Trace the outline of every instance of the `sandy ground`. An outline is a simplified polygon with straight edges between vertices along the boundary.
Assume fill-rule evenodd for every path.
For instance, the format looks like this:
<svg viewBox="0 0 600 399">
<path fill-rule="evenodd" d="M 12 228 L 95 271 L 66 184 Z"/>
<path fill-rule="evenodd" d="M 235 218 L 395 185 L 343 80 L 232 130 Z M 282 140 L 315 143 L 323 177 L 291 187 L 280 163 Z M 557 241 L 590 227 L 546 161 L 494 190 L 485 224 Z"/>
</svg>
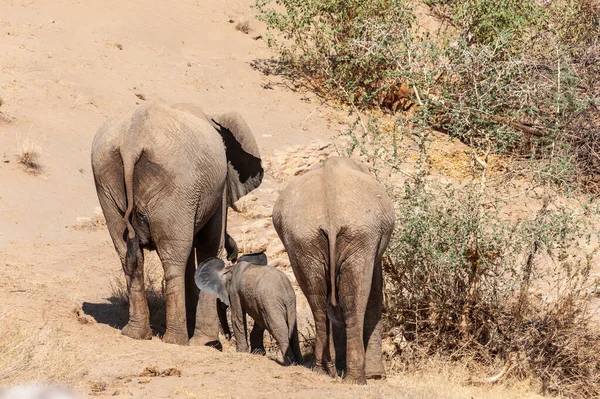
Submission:
<svg viewBox="0 0 600 399">
<path fill-rule="evenodd" d="M 168 2 L 154 0 L 138 1 L 0 0 L 0 190 L 0 324 L 45 337 L 39 345 L 59 344 L 49 369 L 41 368 L 32 378 L 42 381 L 62 367 L 67 375 L 79 376 L 70 383 L 82 397 L 189 398 L 259 398 L 276 396 L 290 398 L 390 398 L 523 397 L 523 389 L 462 387 L 446 375 L 416 376 L 397 375 L 359 388 L 317 374 L 304 366 L 282 367 L 271 357 L 236 354 L 229 345 L 223 352 L 201 347 L 181 347 L 163 344 L 158 337 L 141 342 L 119 335 L 127 317 L 123 307 L 110 301 L 120 265 L 107 232 L 96 213 L 98 205 L 90 165 L 90 144 L 101 122 L 146 100 L 161 99 L 169 103 L 196 102 L 212 113 L 235 109 L 242 113 L 253 130 L 268 168 L 263 185 L 242 202 L 243 213 L 230 215 L 230 230 L 243 251 L 263 249 L 291 276 L 282 247 L 271 227 L 270 210 L 282 183 L 336 150 L 327 141 L 346 128 L 347 113 L 330 109 L 312 94 L 293 91 L 278 79 L 261 73 L 252 65 L 271 56 L 264 38 L 264 28 L 251 18 L 249 35 L 234 29 L 237 22 L 250 16 L 249 1 L 187 0 Z M 27 169 L 16 160 L 27 144 L 40 153 L 40 170 Z M 300 327 L 308 332 L 310 319 L 304 298 L 299 293 Z"/>
</svg>

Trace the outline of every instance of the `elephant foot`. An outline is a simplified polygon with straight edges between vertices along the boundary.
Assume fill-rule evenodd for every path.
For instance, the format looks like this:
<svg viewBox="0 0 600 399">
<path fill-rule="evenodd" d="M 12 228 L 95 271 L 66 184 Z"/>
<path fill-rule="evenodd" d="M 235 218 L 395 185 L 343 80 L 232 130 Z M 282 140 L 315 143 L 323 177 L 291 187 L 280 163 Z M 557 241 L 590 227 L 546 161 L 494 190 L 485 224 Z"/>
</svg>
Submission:
<svg viewBox="0 0 600 399">
<path fill-rule="evenodd" d="M 351 384 L 360 385 L 366 385 L 367 383 L 366 379 L 364 375 L 356 376 L 355 376 L 348 374 L 343 377 L 343 382 Z"/>
<path fill-rule="evenodd" d="M 371 368 L 367 367 L 365 374 L 367 379 L 381 380 L 386 378 L 386 373 L 382 363 L 379 364 Z"/>
<path fill-rule="evenodd" d="M 187 330 L 185 331 L 180 333 L 176 333 L 171 331 L 167 331 L 164 335 L 162 339 L 163 342 L 171 344 L 184 345 L 184 346 L 189 344 L 189 340 Z"/>
<path fill-rule="evenodd" d="M 121 334 L 134 339 L 141 340 L 148 340 L 152 339 L 152 331 L 149 325 L 143 327 L 139 327 L 135 326 L 129 323 L 121 330 Z"/>
<path fill-rule="evenodd" d="M 212 339 L 202 334 L 198 333 L 196 333 L 189 341 L 189 345 L 192 346 L 205 346 L 212 347 L 218 350 L 222 350 L 222 345 L 218 339 Z"/>
<path fill-rule="evenodd" d="M 331 377 L 337 377 L 337 370 L 335 365 L 335 361 L 331 361 L 333 362 L 317 362 L 316 365 L 315 370 L 317 373 L 329 375 Z"/>
</svg>

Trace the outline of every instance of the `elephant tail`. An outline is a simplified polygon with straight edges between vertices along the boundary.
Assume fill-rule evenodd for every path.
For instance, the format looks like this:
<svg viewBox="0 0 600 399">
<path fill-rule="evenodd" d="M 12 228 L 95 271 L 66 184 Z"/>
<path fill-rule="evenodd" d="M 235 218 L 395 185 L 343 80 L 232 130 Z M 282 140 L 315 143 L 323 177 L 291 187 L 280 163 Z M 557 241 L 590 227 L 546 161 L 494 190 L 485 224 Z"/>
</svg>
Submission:
<svg viewBox="0 0 600 399">
<path fill-rule="evenodd" d="M 337 295 L 337 271 L 338 273 L 336 250 L 336 242 L 338 237 L 342 231 L 334 229 L 329 229 L 327 236 L 329 247 L 329 274 L 331 291 L 327 305 L 327 313 L 332 322 L 339 326 L 342 322 L 343 318 L 341 310 L 338 306 Z"/>
<path fill-rule="evenodd" d="M 126 238 L 127 247 L 126 260 L 130 267 L 137 262 L 137 254 L 139 250 L 139 239 L 137 236 L 132 224 L 131 217 L 133 210 L 134 201 L 133 194 L 133 178 L 135 161 L 134 157 L 124 156 L 121 153 L 124 171 L 124 180 L 126 195 L 126 202 L 127 206 L 125 214 L 123 218 L 125 222 L 127 235 Z"/>
<path fill-rule="evenodd" d="M 330 303 L 332 307 L 337 307 L 337 297 L 336 290 L 337 292 L 336 279 L 337 266 L 336 263 L 336 248 L 335 248 L 338 232 L 331 229 L 328 232 L 329 254 L 329 261 L 330 283 L 331 290 L 330 297 Z"/>
</svg>

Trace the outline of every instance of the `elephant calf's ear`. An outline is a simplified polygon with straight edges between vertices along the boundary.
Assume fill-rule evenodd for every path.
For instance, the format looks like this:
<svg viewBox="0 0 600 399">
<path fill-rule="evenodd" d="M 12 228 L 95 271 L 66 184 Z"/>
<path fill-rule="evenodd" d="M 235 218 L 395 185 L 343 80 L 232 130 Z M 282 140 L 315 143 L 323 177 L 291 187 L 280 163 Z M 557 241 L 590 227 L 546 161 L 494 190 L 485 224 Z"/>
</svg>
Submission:
<svg viewBox="0 0 600 399">
<path fill-rule="evenodd" d="M 256 253 L 246 254 L 240 257 L 237 261 L 238 263 L 243 261 L 256 265 L 266 265 L 268 264 L 268 260 L 266 254 L 263 252 L 258 252 Z"/>
<path fill-rule="evenodd" d="M 225 285 L 226 281 L 224 274 L 226 271 L 224 262 L 218 258 L 212 257 L 200 263 L 195 274 L 195 283 L 200 290 L 210 294 L 215 295 L 226 305 L 230 307 L 229 295 Z"/>
</svg>

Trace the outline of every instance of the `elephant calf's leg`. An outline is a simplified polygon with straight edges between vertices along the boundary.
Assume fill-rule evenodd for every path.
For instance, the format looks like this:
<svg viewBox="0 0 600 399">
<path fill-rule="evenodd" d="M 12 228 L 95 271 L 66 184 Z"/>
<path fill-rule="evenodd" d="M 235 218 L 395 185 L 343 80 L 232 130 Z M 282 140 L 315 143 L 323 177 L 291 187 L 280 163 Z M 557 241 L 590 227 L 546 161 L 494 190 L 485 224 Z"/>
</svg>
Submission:
<svg viewBox="0 0 600 399">
<path fill-rule="evenodd" d="M 121 333 L 126 336 L 136 339 L 152 339 L 152 332 L 149 321 L 149 310 L 146 295 L 144 281 L 144 263 L 143 250 L 138 247 L 136 261 L 132 264 L 123 259 L 123 269 L 125 274 L 127 285 L 129 300 L 129 320 L 126 326 L 122 329 Z"/>
<path fill-rule="evenodd" d="M 271 332 L 272 336 L 274 337 L 277 342 L 282 354 L 283 358 L 283 363 L 286 365 L 290 365 L 296 361 L 293 352 L 292 348 L 290 344 L 290 335 L 286 324 L 285 327 L 276 329 Z"/>
<path fill-rule="evenodd" d="M 236 340 L 236 348 L 237 352 L 248 352 L 246 314 L 241 304 L 240 299 L 236 292 L 230 294 L 231 307 L 230 305 L 231 312 L 231 316 L 233 332 Z"/>
<path fill-rule="evenodd" d="M 265 328 L 261 326 L 255 321 L 254 324 L 252 331 L 251 329 L 250 337 L 251 353 L 264 355 L 266 352 L 264 346 L 264 334 Z"/>
</svg>

